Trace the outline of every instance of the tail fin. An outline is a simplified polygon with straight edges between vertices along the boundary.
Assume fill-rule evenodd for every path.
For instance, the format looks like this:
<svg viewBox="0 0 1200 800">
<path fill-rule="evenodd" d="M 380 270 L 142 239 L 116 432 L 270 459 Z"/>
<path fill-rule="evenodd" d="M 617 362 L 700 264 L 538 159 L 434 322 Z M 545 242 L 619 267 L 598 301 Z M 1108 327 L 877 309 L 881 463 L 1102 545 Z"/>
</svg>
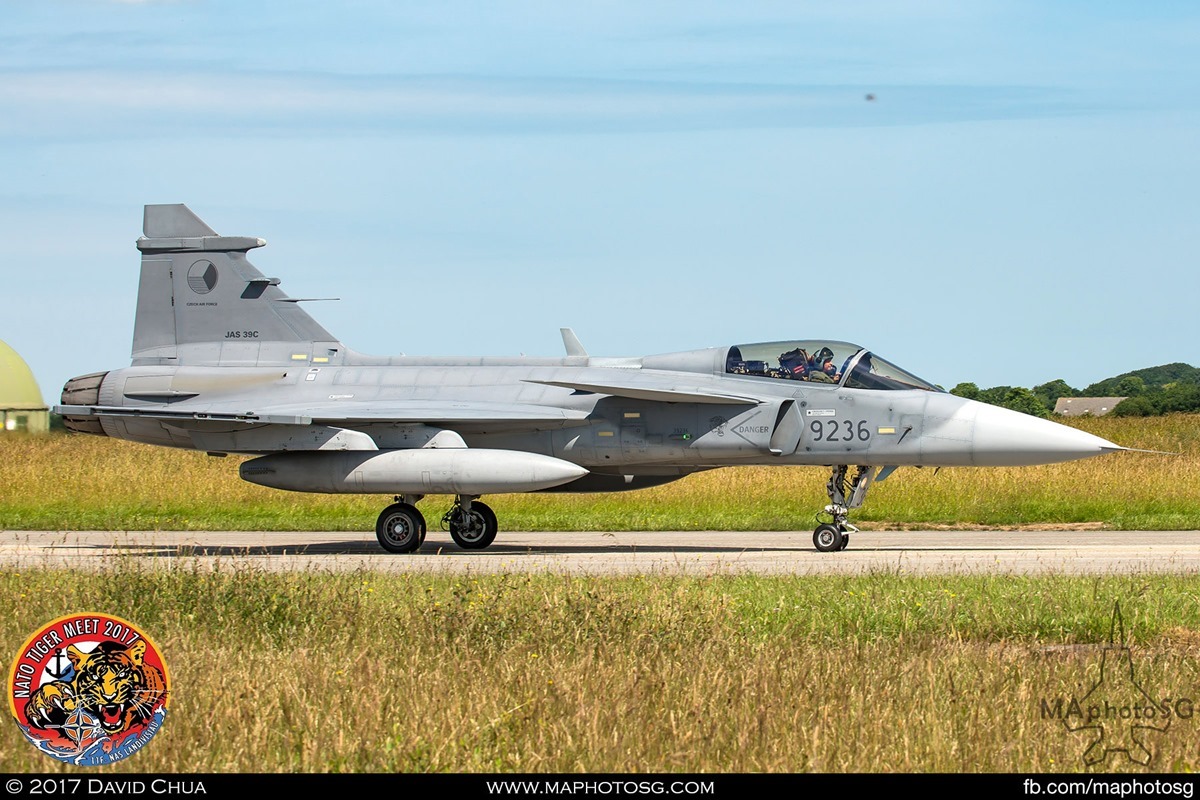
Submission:
<svg viewBox="0 0 1200 800">
<path fill-rule="evenodd" d="M 266 278 L 245 258 L 248 250 L 266 245 L 260 238 L 219 236 L 184 204 L 145 205 L 143 235 L 137 242 L 142 258 L 132 353 L 134 365 L 168 364 L 181 365 L 266 365 L 328 359 L 345 348 L 327 331 L 278 288 L 279 280 Z"/>
</svg>

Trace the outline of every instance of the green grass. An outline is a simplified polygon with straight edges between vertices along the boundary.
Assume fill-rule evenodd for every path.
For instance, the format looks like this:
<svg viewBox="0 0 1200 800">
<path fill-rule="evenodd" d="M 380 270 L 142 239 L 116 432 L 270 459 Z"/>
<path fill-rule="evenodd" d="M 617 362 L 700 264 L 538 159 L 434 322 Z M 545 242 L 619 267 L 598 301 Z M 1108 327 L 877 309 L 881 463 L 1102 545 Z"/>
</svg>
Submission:
<svg viewBox="0 0 1200 800">
<path fill-rule="evenodd" d="M 377 514 L 389 500 L 381 496 L 313 495 L 282 492 L 247 484 L 237 477 L 238 458 L 212 458 L 201 454 L 90 436 L 60 434 L 40 437 L 0 435 L 0 528 L 63 530 L 372 530 Z M 1174 415 L 1160 418 L 1084 419 L 1070 423 L 1128 447 L 1169 451 L 1178 455 L 1119 453 L 1066 464 L 1023 468 L 900 469 L 888 480 L 873 487 L 866 505 L 854 517 L 866 528 L 1088 526 L 1127 530 L 1200 529 L 1200 415 Z M 626 493 L 582 495 L 537 494 L 488 496 L 505 530 L 799 530 L 813 527 L 813 514 L 825 505 L 826 470 L 818 467 L 751 467 L 723 469 L 691 476 L 668 486 Z M 436 524 L 450 499 L 433 497 L 421 502 L 426 517 Z"/>
<path fill-rule="evenodd" d="M 525 772 L 1080 771 L 1088 737 L 1041 715 L 1040 700 L 1083 694 L 1097 681 L 1114 602 L 1120 602 L 1138 682 L 1156 697 L 1193 697 L 1200 675 L 1200 581 L 1193 576 L 1069 577 L 912 577 L 888 573 L 851 577 L 646 576 L 600 579 L 543 574 L 452 577 L 424 574 L 266 573 L 220 565 L 211 572 L 185 560 L 165 570 L 115 558 L 102 573 L 59 570 L 0 571 L 0 595 L 14 600 L 0 624 L 0 645 L 10 659 L 33 630 L 71 610 L 93 609 L 125 617 L 143 628 L 161 649 L 171 671 L 172 706 L 164 729 L 144 750 L 108 769 L 119 772 L 216 771 Z M 1200 720 L 1176 719 L 1166 731 L 1149 733 L 1156 771 L 1191 771 L 1200 765 Z M 69 771 L 28 746 L 12 724 L 0 736 L 0 772 Z M 1140 770 L 1117 753 L 1103 765 L 1109 770 Z"/>
<path fill-rule="evenodd" d="M 182 558 L 159 570 L 114 557 L 100 571 L 0 570 L 0 593 L 11 611 L 0 620 L 0 645 L 11 657 L 35 628 L 71 610 L 95 609 L 131 619 L 159 643 L 171 669 L 173 700 L 166 727 L 141 753 L 106 770 L 118 772 L 203 771 L 513 772 L 1080 771 L 1088 737 L 1040 714 L 1040 700 L 1084 694 L 1097 681 L 1114 603 L 1120 601 L 1139 683 L 1157 696 L 1194 697 L 1200 676 L 1200 577 L 1137 574 L 1129 577 L 911 576 L 888 572 L 853 577 L 653 576 L 601 579 L 548 574 L 467 575 L 261 572 L 218 561 L 212 570 Z M 34 529 L 268 529 L 369 530 L 385 498 L 290 494 L 246 484 L 236 477 L 236 461 L 91 436 L 0 436 L 0 527 Z M 1134 529 L 1200 529 L 1200 416 L 1146 420 L 1084 420 L 1075 424 L 1124 445 L 1181 453 L 1177 456 L 1124 453 L 1063 465 L 1017 469 L 903 470 L 876 488 L 859 517 L 869 527 L 1076 525 Z M 824 500 L 825 471 L 816 467 L 723 469 L 643 492 L 606 495 L 520 495 L 489 497 L 506 529 L 805 529 Z M 1157 771 L 1194 771 L 1200 764 L 1200 720 L 1176 719 L 1166 731 L 1149 733 Z M 0 772 L 69 771 L 30 748 L 12 724 L 0 738 Z M 1140 770 L 1117 753 L 1103 765 L 1108 770 Z M 435 521 L 447 498 L 429 498 L 421 507 Z"/>
</svg>

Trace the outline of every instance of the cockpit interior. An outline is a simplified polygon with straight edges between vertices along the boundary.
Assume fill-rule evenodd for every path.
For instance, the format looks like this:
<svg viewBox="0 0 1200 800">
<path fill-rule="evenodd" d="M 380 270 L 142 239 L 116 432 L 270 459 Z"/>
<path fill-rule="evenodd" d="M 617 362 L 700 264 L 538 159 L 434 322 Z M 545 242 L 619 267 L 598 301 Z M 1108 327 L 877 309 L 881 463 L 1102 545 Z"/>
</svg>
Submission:
<svg viewBox="0 0 1200 800">
<path fill-rule="evenodd" d="M 944 390 L 898 367 L 857 345 L 840 341 L 799 340 L 737 345 L 730 348 L 726 360 L 726 373 L 783 380 L 795 380 L 835 387 L 880 390 L 923 390 L 940 392 Z"/>
</svg>

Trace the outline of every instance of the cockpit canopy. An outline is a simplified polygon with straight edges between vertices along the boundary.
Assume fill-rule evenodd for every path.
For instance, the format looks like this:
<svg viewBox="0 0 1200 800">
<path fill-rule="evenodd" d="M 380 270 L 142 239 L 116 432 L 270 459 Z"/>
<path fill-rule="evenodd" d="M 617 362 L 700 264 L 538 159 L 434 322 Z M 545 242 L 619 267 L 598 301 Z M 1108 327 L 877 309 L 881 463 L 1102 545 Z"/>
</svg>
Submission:
<svg viewBox="0 0 1200 800">
<path fill-rule="evenodd" d="M 726 361 L 726 373 L 732 374 L 791 380 L 861 389 L 944 391 L 856 345 L 840 341 L 799 340 L 738 345 L 730 347 Z"/>
</svg>

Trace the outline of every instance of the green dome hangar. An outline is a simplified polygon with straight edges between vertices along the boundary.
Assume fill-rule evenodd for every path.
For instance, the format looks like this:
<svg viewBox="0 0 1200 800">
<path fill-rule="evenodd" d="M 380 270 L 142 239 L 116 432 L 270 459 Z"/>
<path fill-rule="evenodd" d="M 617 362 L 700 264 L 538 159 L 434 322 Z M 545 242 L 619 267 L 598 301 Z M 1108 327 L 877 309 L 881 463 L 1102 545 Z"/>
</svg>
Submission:
<svg viewBox="0 0 1200 800">
<path fill-rule="evenodd" d="M 40 390 L 28 365 L 6 342 L 0 341 L 0 435 L 11 432 L 45 433 L 49 428 L 49 408 L 44 404 Z"/>
</svg>

